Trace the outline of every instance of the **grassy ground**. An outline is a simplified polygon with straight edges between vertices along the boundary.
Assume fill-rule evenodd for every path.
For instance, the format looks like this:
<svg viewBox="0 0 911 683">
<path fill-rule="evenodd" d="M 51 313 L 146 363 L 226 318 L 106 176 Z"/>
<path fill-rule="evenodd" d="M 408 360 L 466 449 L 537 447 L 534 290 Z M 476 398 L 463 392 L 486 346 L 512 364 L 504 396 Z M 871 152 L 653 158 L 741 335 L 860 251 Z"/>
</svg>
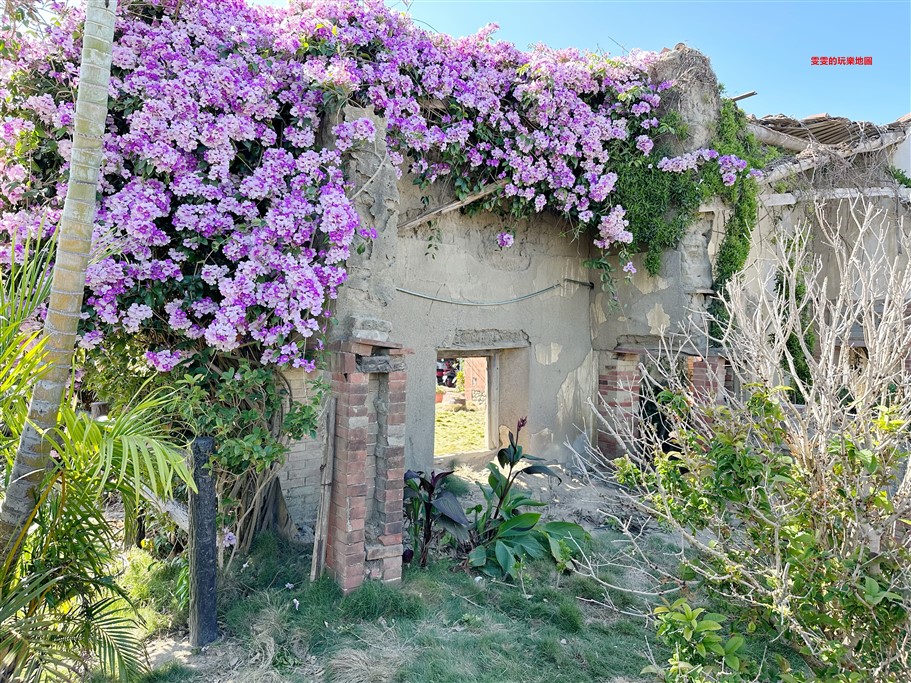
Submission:
<svg viewBox="0 0 911 683">
<path fill-rule="evenodd" d="M 270 536 L 259 539 L 245 569 L 224 580 L 220 591 L 221 622 L 230 642 L 244 652 L 231 679 L 227 670 L 205 673 L 171 665 L 153 672 L 144 683 L 207 683 L 214 680 L 325 681 L 332 683 L 386 683 L 416 681 L 427 683 L 533 683 L 638 682 L 641 669 L 648 664 L 646 639 L 653 650 L 661 652 L 641 620 L 608 614 L 578 599 L 601 597 L 601 588 L 585 577 L 558 574 L 551 563 L 528 565 L 518 586 L 471 575 L 448 561 L 440 561 L 426 569 L 407 568 L 401 589 L 371 582 L 345 598 L 329 579 L 308 583 L 309 555 Z M 145 610 L 169 610 L 167 594 L 158 589 L 165 577 L 147 575 Z M 218 661 L 226 662 L 232 657 L 218 653 Z"/>
<path fill-rule="evenodd" d="M 663 665 L 671 653 L 655 639 L 655 627 L 640 616 L 656 605 L 641 596 L 652 588 L 640 570 L 616 555 L 625 546 L 617 532 L 598 526 L 592 533 L 592 556 L 601 558 L 600 578 L 610 585 L 628 587 L 635 592 L 608 590 L 590 577 L 558 572 L 552 562 L 528 563 L 517 583 L 505 583 L 468 572 L 455 560 L 440 556 L 426 569 L 407 567 L 400 588 L 371 582 L 346 597 L 330 579 L 309 583 L 310 547 L 294 546 L 268 534 L 258 539 L 250 556 L 238 559 L 232 570 L 219 577 L 220 628 L 224 637 L 203 652 L 192 653 L 186 642 L 186 608 L 179 598 L 180 564 L 154 560 L 146 551 L 133 550 L 127 556 L 129 567 L 120 581 L 147 622 L 151 655 L 160 665 L 140 683 L 638 683 L 657 679 L 639 672 L 654 659 Z M 751 636 L 745 622 L 727 624 L 725 631 L 746 636 L 748 658 L 769 667 L 779 653 L 796 665 L 798 661 L 782 644 L 772 645 L 758 632 Z M 650 560 L 673 572 L 680 559 L 669 537 L 649 531 L 640 539 Z M 446 480 L 445 488 L 465 500 L 475 487 L 468 479 L 453 475 Z M 683 592 L 692 605 L 726 613 L 725 604 L 711 604 L 693 587 Z M 593 493 L 575 489 L 573 510 Z M 769 668 L 763 682 L 781 680 Z M 610 602 L 612 611 L 591 601 Z M 562 519 L 559 506 L 550 512 Z M 107 683 L 96 677 L 91 683 Z"/>
<path fill-rule="evenodd" d="M 481 451 L 487 448 L 485 437 L 486 427 L 486 410 L 466 410 L 454 411 L 446 410 L 440 403 L 436 407 L 436 414 L 434 452 L 436 456 L 455 453 Z"/>
</svg>

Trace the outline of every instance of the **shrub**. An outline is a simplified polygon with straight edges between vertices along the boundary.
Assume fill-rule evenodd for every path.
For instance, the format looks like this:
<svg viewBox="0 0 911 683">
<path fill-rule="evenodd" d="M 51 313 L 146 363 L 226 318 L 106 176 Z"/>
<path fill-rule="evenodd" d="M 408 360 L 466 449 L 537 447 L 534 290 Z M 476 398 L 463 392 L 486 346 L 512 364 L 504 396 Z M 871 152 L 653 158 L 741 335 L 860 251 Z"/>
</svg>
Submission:
<svg viewBox="0 0 911 683">
<path fill-rule="evenodd" d="M 434 539 L 434 527 L 441 528 L 455 537 L 463 540 L 467 539 L 468 520 L 456 495 L 444 488 L 445 480 L 452 475 L 452 471 L 438 473 L 432 472 L 429 478 L 424 477 L 423 473 L 407 470 L 405 474 L 404 511 L 408 525 L 411 547 L 405 551 L 405 558 L 408 562 L 417 554 L 421 568 L 427 566 L 430 547 Z"/>
<path fill-rule="evenodd" d="M 610 469 L 632 502 L 681 535 L 695 555 L 682 553 L 685 571 L 676 581 L 700 583 L 753 629 L 767 628 L 798 651 L 820 680 L 900 683 L 911 677 L 911 533 L 911 474 L 908 470 L 911 385 L 904 363 L 911 353 L 911 271 L 884 251 L 886 233 L 907 249 L 908 234 L 868 206 L 854 203 L 849 216 L 830 221 L 821 206 L 815 210 L 814 233 L 805 225 L 795 239 L 780 240 L 777 263 L 752 287 L 742 278 L 726 290 L 724 320 L 710 316 L 705 328 L 693 332 L 688 341 L 705 340 L 711 322 L 720 326 L 717 341 L 723 348 L 740 389 L 699 390 L 677 371 L 679 358 L 668 352 L 645 379 L 645 390 L 660 413 L 666 431 L 641 423 L 638 435 L 628 429 L 629 420 L 607 420 L 604 427 L 628 447 L 628 456 L 612 463 L 592 450 L 589 466 Z M 864 338 L 862 353 L 845 342 L 858 329 Z M 805 325 L 813 324 L 817 346 L 808 347 Z M 784 671 L 780 680 L 801 681 L 800 674 Z M 804 398 L 805 407 L 794 404 L 795 392 Z M 824 256 L 810 256 L 809 244 Z"/>
</svg>

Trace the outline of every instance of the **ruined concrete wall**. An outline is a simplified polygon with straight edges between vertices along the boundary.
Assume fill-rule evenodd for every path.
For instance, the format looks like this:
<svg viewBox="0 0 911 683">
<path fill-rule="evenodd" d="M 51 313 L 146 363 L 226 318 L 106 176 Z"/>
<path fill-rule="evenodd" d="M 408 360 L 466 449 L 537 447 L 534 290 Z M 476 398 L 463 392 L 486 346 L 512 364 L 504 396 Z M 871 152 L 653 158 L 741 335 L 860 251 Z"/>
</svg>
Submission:
<svg viewBox="0 0 911 683">
<path fill-rule="evenodd" d="M 406 429 L 406 462 L 409 467 L 431 469 L 433 456 L 435 365 L 438 351 L 496 351 L 496 424 L 490 426 L 495 435 L 502 424 L 512 429 L 519 417 L 529 416 L 527 449 L 546 458 L 565 459 L 564 439 L 575 438 L 586 401 L 593 396 L 595 381 L 589 332 L 590 289 L 563 281 L 567 278 L 589 281 L 583 262 L 589 255 L 589 246 L 562 235 L 565 227 L 549 215 L 516 225 L 516 245 L 500 251 L 495 238 L 503 225 L 489 213 L 470 218 L 454 211 L 432 223 L 405 230 L 392 227 L 425 211 L 422 192 L 406 177 L 397 183 L 373 181 L 365 188 L 358 208 L 385 228 L 368 250 L 352 259 L 352 278 L 339 296 L 338 337 L 374 335 L 402 343 L 414 352 L 407 357 L 409 380 Z M 489 306 L 467 306 L 421 298 L 400 289 L 452 301 L 483 303 L 508 301 L 554 285 L 559 287 L 525 301 Z M 441 206 L 453 199 L 444 187 L 435 187 L 427 193 L 427 206 Z M 368 157 L 360 176 L 368 179 L 377 170 Z"/>
<path fill-rule="evenodd" d="M 452 194 L 443 182 L 423 193 L 407 176 L 399 180 L 387 157 L 381 132 L 373 145 L 354 151 L 348 171 L 356 189 L 355 203 L 364 224 L 375 227 L 379 235 L 348 261 L 349 277 L 336 302 L 329 341 L 360 339 L 403 344 L 412 352 L 405 356 L 408 381 L 405 422 L 405 466 L 429 471 L 433 466 L 433 452 L 437 353 L 490 351 L 493 376 L 491 446 L 496 447 L 505 428 L 514 429 L 519 417 L 529 417 L 522 443 L 530 453 L 564 462 L 569 454 L 563 441 L 578 438 L 579 428 L 594 431 L 588 403 L 596 394 L 597 377 L 590 333 L 591 288 L 564 279 L 590 280 L 583 262 L 591 256 L 591 245 L 563 234 L 566 226 L 549 214 L 515 225 L 516 243 L 511 249 L 500 250 L 495 239 L 504 224 L 488 213 L 469 218 L 456 211 L 413 229 L 400 230 L 397 226 L 431 208 L 453 201 Z M 316 439 L 295 443 L 280 476 L 289 511 L 297 526 L 313 525 L 319 496 L 319 469 L 326 437 L 321 430 Z M 554 285 L 558 287 L 523 301 L 487 306 L 466 306 L 420 298 L 400 289 L 458 302 L 507 302 Z M 349 119 L 367 115 L 363 110 L 349 108 L 344 114 Z M 379 131 L 384 122 L 374 117 Z"/>
<path fill-rule="evenodd" d="M 687 137 L 683 140 L 671 137 L 661 141 L 671 144 L 676 155 L 709 146 L 715 134 L 715 126 L 721 107 L 721 100 L 717 79 L 708 57 L 681 43 L 672 50 L 665 50 L 657 63 L 650 68 L 650 76 L 654 82 L 674 81 L 676 87 L 663 93 L 659 113 L 677 112 L 686 125 Z"/>
<path fill-rule="evenodd" d="M 768 289 L 773 287 L 777 260 L 776 256 L 783 243 L 792 238 L 799 227 L 808 225 L 812 227 L 810 253 L 822 260 L 822 277 L 826 278 L 829 296 L 835 297 L 840 285 L 833 251 L 820 232 L 814 203 L 804 200 L 790 205 L 774 205 L 778 195 L 761 195 L 759 217 L 753 232 L 750 255 L 744 270 L 744 286 L 751 292 L 762 286 Z M 866 200 L 874 213 L 874 220 L 884 222 L 883 241 L 878 243 L 870 241 L 864 247 L 875 260 L 884 259 L 892 263 L 909 264 L 909 256 L 900 238 L 899 226 L 903 223 L 905 235 L 911 230 L 911 208 L 906 201 L 885 197 L 874 197 Z M 850 199 L 829 199 L 824 203 L 821 215 L 830 225 L 837 226 L 839 238 L 849 247 L 858 240 L 857 221 L 862 220 L 861 205 Z"/>
<path fill-rule="evenodd" d="M 601 292 L 594 299 L 591 313 L 593 348 L 602 353 L 618 349 L 657 348 L 661 335 L 678 329 L 694 311 L 702 310 L 711 291 L 713 258 L 723 237 L 728 210 L 720 202 L 704 208 L 682 239 L 678 248 L 664 252 L 660 274 L 652 277 L 645 270 L 641 257 L 632 259 L 637 271 L 630 281 L 619 280 L 615 292 Z M 673 80 L 676 87 L 663 93 L 660 112 L 676 111 L 686 127 L 687 137 L 683 140 L 667 139 L 677 154 L 709 146 L 714 135 L 721 104 L 717 81 L 708 58 L 697 51 L 680 44 L 673 50 L 665 51 L 649 72 L 655 82 Z M 619 273 L 623 264 L 615 262 L 615 272 Z"/>
<path fill-rule="evenodd" d="M 397 287 L 443 299 L 474 302 L 508 301 L 559 284 L 555 289 L 523 301 L 494 306 L 474 307 L 432 301 L 398 291 L 382 315 L 392 323 L 393 337 L 415 351 L 408 359 L 409 381 L 406 460 L 410 466 L 430 467 L 433 448 L 435 365 L 438 350 L 464 351 L 497 350 L 494 395 L 499 410 L 492 432 L 496 433 L 502 425 L 514 430 L 518 418 L 528 416 L 528 452 L 564 461 L 569 452 L 562 446 L 565 438 L 574 439 L 586 413 L 586 403 L 594 394 L 595 381 L 589 327 L 590 288 L 566 282 L 566 278 L 588 282 L 588 274 L 582 263 L 589 255 L 588 245 L 563 235 L 564 226 L 546 215 L 517 226 L 515 246 L 502 252 L 494 241 L 501 224 L 489 214 L 470 218 L 453 213 L 442 218 L 433 229 L 427 226 L 397 234 L 396 272 Z M 421 209 L 420 194 L 415 187 L 401 188 L 403 207 Z M 438 231 L 432 257 L 426 253 L 431 229 Z"/>
</svg>

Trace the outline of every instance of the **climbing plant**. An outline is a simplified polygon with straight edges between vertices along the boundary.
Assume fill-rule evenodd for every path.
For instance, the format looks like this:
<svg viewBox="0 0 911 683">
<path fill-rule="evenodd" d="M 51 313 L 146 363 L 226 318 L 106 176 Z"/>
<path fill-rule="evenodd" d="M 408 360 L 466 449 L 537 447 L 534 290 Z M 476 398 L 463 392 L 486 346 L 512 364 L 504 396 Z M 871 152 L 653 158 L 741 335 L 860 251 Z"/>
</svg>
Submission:
<svg viewBox="0 0 911 683">
<path fill-rule="evenodd" d="M 374 230 L 359 223 L 342 170 L 343 153 L 378 134 L 370 117 L 330 125 L 332 144 L 320 135 L 322 122 L 340 121 L 339 110 L 346 102 L 365 106 L 385 118 L 390 160 L 424 184 L 446 177 L 463 196 L 495 182 L 501 185 L 481 206 L 519 219 L 548 208 L 566 216 L 577 234 L 590 234 L 603 253 L 646 249 L 649 269 L 656 269 L 658 251 L 673 244 L 696 200 L 692 188 L 701 165 L 711 161 L 708 177 L 722 190 L 743 194 L 749 186 L 746 162 L 706 149 L 673 158 L 656 156 L 653 138 L 671 127 L 656 117 L 662 92 L 673 84 L 651 82 L 647 70 L 658 56 L 635 51 L 622 58 L 539 46 L 528 53 L 492 39 L 493 25 L 460 39 L 430 34 L 381 3 L 340 0 L 292 3 L 288 10 L 252 7 L 241 2 L 153 0 L 128 3 L 118 23 L 110 113 L 96 234 L 100 257 L 90 270 L 82 345 L 91 348 L 113 333 L 143 331 L 150 343 L 145 361 L 166 372 L 205 348 L 255 357 L 261 363 L 314 368 L 311 352 L 327 322 L 327 306 L 346 277 L 345 263 L 357 234 L 372 239 Z M 13 249 L 26 233 L 52 233 L 59 215 L 62 179 L 68 166 L 81 15 L 77 9 L 56 2 L 52 27 L 28 39 L 3 63 L 1 224 Z M 684 207 L 680 218 L 667 221 L 657 212 L 674 204 Z"/>
<path fill-rule="evenodd" d="M 731 208 L 725 227 L 725 232 L 716 257 L 714 268 L 713 289 L 721 297 L 729 280 L 743 269 L 750 252 L 752 234 L 757 219 L 759 187 L 755 177 L 747 177 L 734 184 L 725 184 L 712 174 L 704 173 L 702 179 L 702 198 L 719 197 Z M 722 105 L 712 146 L 721 153 L 731 155 L 746 162 L 751 168 L 764 168 L 781 154 L 776 148 L 763 145 L 748 131 L 746 117 L 732 100 L 724 99 Z M 724 315 L 723 308 L 716 299 L 710 306 L 711 314 L 721 320 Z"/>
<path fill-rule="evenodd" d="M 723 112 L 719 147 L 671 157 L 655 140 L 680 130 L 674 115 L 660 116 L 662 93 L 674 84 L 650 80 L 649 69 L 659 56 L 635 50 L 622 57 L 539 46 L 527 52 L 492 38 L 493 24 L 464 39 L 433 34 L 377 0 L 293 0 L 286 9 L 246 5 L 243 0 L 136 0 L 122 3 L 116 31 L 108 122 L 94 239 L 96 257 L 89 268 L 80 344 L 89 355 L 90 386 L 117 388 L 104 359 L 127 348 L 130 358 L 122 370 L 143 362 L 155 371 L 191 378 L 216 398 L 241 369 L 269 366 L 316 369 L 334 298 L 347 277 L 346 260 L 361 241 L 376 238 L 375 229 L 360 222 L 343 162 L 351 149 L 384 135 L 390 163 L 422 185 L 445 180 L 462 199 L 491 186 L 497 189 L 467 208 L 497 212 L 508 224 L 548 209 L 564 217 L 576 238 L 592 239 L 599 253 L 590 263 L 608 275 L 618 255 L 626 273 L 635 272 L 630 255 L 644 250 L 646 269 L 657 273 L 661 250 L 674 246 L 706 192 L 732 197 L 741 222 L 729 228 L 729 242 L 736 248 L 755 213 L 745 199 L 756 194 L 744 139 L 723 127 L 736 110 Z M 74 96 L 83 18 L 80 9 L 61 1 L 47 4 L 40 32 L 25 33 L 0 53 L 0 260 L 18 259 L 25 239 L 48 239 L 57 227 L 70 160 Z M 275 413 L 296 415 L 293 434 L 313 432 L 318 412 L 293 405 Z M 292 435 L 279 424 L 261 427 L 263 452 L 276 453 L 272 440 Z M 346 120 L 346 104 L 361 107 L 369 114 Z M 508 228 L 495 237 L 507 249 L 515 239 Z M 224 434 L 222 460 L 235 436 Z M 222 408 L 245 409 L 229 399 Z"/>
</svg>

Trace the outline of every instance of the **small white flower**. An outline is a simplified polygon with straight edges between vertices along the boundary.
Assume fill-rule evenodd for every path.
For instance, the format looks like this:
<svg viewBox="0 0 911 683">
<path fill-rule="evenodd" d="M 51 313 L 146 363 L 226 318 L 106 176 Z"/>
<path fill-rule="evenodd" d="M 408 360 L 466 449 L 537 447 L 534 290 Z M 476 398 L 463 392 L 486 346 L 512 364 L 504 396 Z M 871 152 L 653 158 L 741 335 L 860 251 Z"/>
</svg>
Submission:
<svg viewBox="0 0 911 683">
<path fill-rule="evenodd" d="M 298 599 L 293 599 L 292 602 L 296 611 L 299 610 L 300 603 Z"/>
<path fill-rule="evenodd" d="M 242 566 L 241 568 L 241 572 L 242 572 L 248 568 L 250 564 L 250 561 L 246 561 Z"/>
<path fill-rule="evenodd" d="M 286 589 L 290 590 L 294 589 L 295 585 L 291 583 L 286 583 L 285 586 Z"/>
</svg>

